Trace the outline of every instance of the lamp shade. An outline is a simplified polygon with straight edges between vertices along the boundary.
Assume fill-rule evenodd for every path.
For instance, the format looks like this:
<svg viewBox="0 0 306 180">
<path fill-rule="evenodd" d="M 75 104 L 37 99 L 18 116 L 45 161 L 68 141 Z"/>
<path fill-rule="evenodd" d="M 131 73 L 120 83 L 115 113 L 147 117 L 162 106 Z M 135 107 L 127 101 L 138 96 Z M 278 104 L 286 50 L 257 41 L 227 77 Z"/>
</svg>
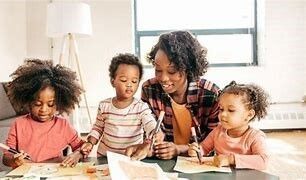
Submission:
<svg viewBox="0 0 306 180">
<path fill-rule="evenodd" d="M 61 2 L 56 2 L 48 4 L 47 9 L 47 37 L 61 37 L 66 34 L 71 33 L 82 37 L 91 35 L 92 33 L 91 13 L 89 5 L 85 3 Z"/>
</svg>

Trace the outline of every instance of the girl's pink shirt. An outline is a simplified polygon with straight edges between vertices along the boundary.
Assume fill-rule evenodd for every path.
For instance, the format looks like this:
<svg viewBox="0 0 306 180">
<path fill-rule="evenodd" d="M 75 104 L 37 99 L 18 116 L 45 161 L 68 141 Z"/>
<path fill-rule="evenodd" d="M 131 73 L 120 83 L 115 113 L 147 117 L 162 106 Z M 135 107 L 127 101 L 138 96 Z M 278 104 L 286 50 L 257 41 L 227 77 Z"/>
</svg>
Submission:
<svg viewBox="0 0 306 180">
<path fill-rule="evenodd" d="M 53 120 L 46 122 L 37 122 L 31 118 L 30 114 L 16 118 L 16 119 L 11 126 L 9 132 L 6 142 L 9 147 L 19 150 L 22 150 L 28 154 L 34 162 L 39 162 L 53 158 L 61 157 L 63 155 L 62 152 L 68 145 L 71 146 L 73 151 L 81 146 L 83 143 L 77 132 L 70 124 L 67 120 L 62 117 L 55 116 Z M 8 151 L 3 153 L 9 153 Z"/>
<path fill-rule="evenodd" d="M 268 155 L 265 140 L 265 134 L 260 130 L 255 129 L 250 127 L 242 136 L 237 138 L 233 138 L 227 135 L 227 132 L 220 123 L 207 137 L 205 140 L 201 142 L 201 145 L 206 155 L 207 154 L 214 149 L 219 156 L 219 154 L 228 155 L 233 154 L 235 159 L 235 164 L 236 168 L 242 168 L 257 169 L 261 170 L 266 168 L 268 161 Z"/>
</svg>

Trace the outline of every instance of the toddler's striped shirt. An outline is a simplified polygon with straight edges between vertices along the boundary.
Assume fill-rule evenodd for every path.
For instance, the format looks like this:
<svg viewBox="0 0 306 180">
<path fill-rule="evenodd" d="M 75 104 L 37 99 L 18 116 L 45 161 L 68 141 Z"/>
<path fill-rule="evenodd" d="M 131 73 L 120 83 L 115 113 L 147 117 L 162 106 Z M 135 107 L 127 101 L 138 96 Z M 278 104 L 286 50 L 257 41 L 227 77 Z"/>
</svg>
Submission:
<svg viewBox="0 0 306 180">
<path fill-rule="evenodd" d="M 100 140 L 99 146 L 97 152 L 97 156 L 106 155 L 106 151 L 110 151 L 124 154 L 126 148 L 131 145 L 143 143 L 143 141 L 154 129 L 156 125 L 156 121 L 155 117 L 150 109 L 146 103 L 142 101 L 135 98 L 131 104 L 127 107 L 123 109 L 119 109 L 115 107 L 112 103 L 112 98 L 108 98 L 108 99 L 101 101 L 99 105 L 96 121 L 89 135 L 95 138 Z"/>
</svg>

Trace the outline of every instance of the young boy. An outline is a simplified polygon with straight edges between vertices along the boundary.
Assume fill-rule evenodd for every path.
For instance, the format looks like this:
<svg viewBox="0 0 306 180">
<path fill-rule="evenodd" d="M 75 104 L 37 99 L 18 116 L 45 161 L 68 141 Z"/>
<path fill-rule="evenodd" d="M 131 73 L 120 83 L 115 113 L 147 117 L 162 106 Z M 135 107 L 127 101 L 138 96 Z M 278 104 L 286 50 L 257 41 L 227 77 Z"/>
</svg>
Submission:
<svg viewBox="0 0 306 180">
<path fill-rule="evenodd" d="M 147 104 L 140 100 L 133 97 L 136 92 L 143 74 L 143 68 L 137 57 L 131 54 L 125 53 L 127 54 L 120 54 L 112 58 L 112 59 L 109 69 L 111 83 L 117 93 L 115 97 L 108 98 L 100 102 L 96 119 L 96 121 L 91 131 L 88 136 L 87 141 L 81 148 L 83 154 L 88 155 L 94 145 L 100 142 L 97 152 L 97 156 L 106 156 L 106 151 L 110 151 L 124 154 L 127 147 L 137 144 L 141 144 L 145 139 L 149 139 L 156 125 L 156 120 Z"/>
</svg>

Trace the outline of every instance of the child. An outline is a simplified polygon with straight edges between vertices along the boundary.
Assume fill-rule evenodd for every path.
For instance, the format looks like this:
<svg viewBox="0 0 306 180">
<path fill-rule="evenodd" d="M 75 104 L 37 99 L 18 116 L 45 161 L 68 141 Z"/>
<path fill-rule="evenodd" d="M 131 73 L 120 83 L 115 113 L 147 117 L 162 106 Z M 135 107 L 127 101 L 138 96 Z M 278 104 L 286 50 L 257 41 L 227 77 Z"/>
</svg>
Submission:
<svg viewBox="0 0 306 180">
<path fill-rule="evenodd" d="M 136 144 L 142 144 L 145 138 L 149 139 L 150 136 L 156 125 L 156 120 L 148 106 L 148 105 L 140 100 L 133 97 L 136 92 L 143 74 L 143 68 L 137 57 L 131 54 L 125 53 L 127 54 L 120 54 L 112 58 L 112 59 L 109 69 L 111 83 L 116 92 L 116 97 L 108 98 L 100 102 L 96 121 L 91 131 L 88 136 L 87 141 L 81 148 L 81 152 L 86 155 L 91 151 L 94 145 L 100 142 L 97 152 L 97 156 L 106 156 L 106 151 L 110 151 L 124 154 L 127 147 Z"/>
<path fill-rule="evenodd" d="M 200 143 L 205 155 L 209 154 L 214 149 L 217 155 L 214 158 L 214 164 L 217 166 L 228 166 L 232 165 L 238 168 L 265 169 L 268 161 L 268 156 L 265 141 L 265 134 L 261 131 L 250 127 L 249 123 L 257 117 L 259 119 L 263 118 L 267 113 L 267 108 L 268 104 L 267 99 L 268 95 L 258 86 L 250 84 L 242 85 L 244 84 L 237 84 L 233 81 L 229 85 L 225 87 L 219 98 L 219 104 L 220 108 L 218 118 L 219 116 L 220 123 L 208 136 L 205 140 Z M 194 142 L 187 151 L 190 156 L 195 156 L 195 150 L 198 151 L 197 146 Z"/>
<path fill-rule="evenodd" d="M 54 158 L 61 157 L 63 151 L 69 144 L 74 152 L 63 160 L 62 165 L 67 166 L 74 166 L 82 156 L 80 151 L 76 151 L 83 143 L 75 129 L 69 123 L 66 119 L 57 115 L 64 112 L 69 113 L 80 100 L 80 96 L 83 91 L 77 81 L 76 74 L 69 69 L 59 65 L 54 66 L 52 61 L 44 61 L 37 59 L 29 59 L 22 65 L 11 75 L 13 79 L 8 86 L 10 99 L 21 108 L 26 108 L 29 113 L 23 116 L 16 118 L 15 122 L 11 125 L 6 142 L 8 146 L 21 152 L 14 155 L 5 150 L 3 157 L 3 163 L 7 166 L 16 167 L 21 165 L 26 162 L 25 158 L 28 154 L 33 162 L 39 162 Z"/>
</svg>

